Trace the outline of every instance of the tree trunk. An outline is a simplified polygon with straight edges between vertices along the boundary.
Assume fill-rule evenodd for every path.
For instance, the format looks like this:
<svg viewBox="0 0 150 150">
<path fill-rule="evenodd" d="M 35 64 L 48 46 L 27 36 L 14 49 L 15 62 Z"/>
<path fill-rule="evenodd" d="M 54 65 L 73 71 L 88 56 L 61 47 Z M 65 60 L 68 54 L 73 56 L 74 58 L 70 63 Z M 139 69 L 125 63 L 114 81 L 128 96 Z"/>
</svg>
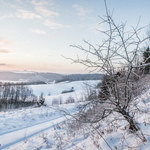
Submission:
<svg viewBox="0 0 150 150">
<path fill-rule="evenodd" d="M 121 113 L 129 124 L 129 129 L 133 131 L 134 132 L 135 132 L 139 130 L 139 128 L 137 124 L 130 115 L 130 114 L 123 109 L 122 108 L 119 112 Z"/>
</svg>

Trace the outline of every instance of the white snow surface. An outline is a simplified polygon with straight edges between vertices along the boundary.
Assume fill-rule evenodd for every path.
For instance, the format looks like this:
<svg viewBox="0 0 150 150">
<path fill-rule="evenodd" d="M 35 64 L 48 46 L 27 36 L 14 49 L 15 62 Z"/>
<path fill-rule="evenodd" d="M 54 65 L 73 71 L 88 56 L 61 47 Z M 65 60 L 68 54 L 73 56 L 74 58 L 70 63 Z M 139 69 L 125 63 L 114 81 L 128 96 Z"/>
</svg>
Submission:
<svg viewBox="0 0 150 150">
<path fill-rule="evenodd" d="M 65 105 L 63 105 L 55 107 L 46 107 L 26 108 L 27 109 L 24 108 L 19 110 L 15 110 L 7 112 L 1 112 L 0 115 L 0 121 L 1 119 L 0 126 L 0 142 L 1 146 L 0 149 L 3 149 L 8 147 L 14 144 L 24 140 L 34 135 L 44 131 L 65 120 L 66 118 L 65 114 L 60 110 L 65 110 L 70 113 L 71 114 L 72 114 L 77 111 L 76 106 L 75 104 L 68 104 L 67 107 L 67 111 L 65 107 Z"/>
<path fill-rule="evenodd" d="M 0 112 L 0 149 L 8 149 L 12 147 L 13 145 L 38 134 L 52 128 L 57 124 L 62 122 L 66 120 L 66 116 L 62 110 L 66 110 L 65 111 L 70 113 L 71 114 L 75 113 L 77 111 L 78 101 L 79 101 L 81 97 L 81 93 L 85 93 L 85 85 L 96 86 L 99 81 L 78 81 L 74 82 L 66 82 L 54 84 L 40 85 L 33 85 L 31 86 L 35 95 L 39 96 L 42 91 L 46 97 L 46 102 L 47 106 L 37 107 L 38 106 L 27 108 L 23 108 L 14 110 L 10 110 L 5 112 Z M 63 104 L 59 105 L 51 106 L 53 100 L 58 100 L 61 98 L 62 102 L 65 103 L 65 102 L 68 97 L 74 97 L 75 101 L 76 102 L 72 104 Z M 72 87 L 74 87 L 75 91 L 70 93 L 62 94 L 61 93 L 64 89 L 68 90 Z M 51 95 L 47 96 L 50 91 Z M 17 149 L 19 148 L 15 148 L 13 149 Z"/>
<path fill-rule="evenodd" d="M 98 83 L 102 81 L 99 80 L 90 80 L 86 81 L 82 81 L 64 82 L 48 84 L 34 85 L 29 86 L 33 89 L 33 93 L 37 96 L 38 96 L 43 92 L 46 99 L 46 104 L 51 105 L 53 101 L 60 101 L 60 100 L 64 103 L 66 103 L 66 100 L 71 97 L 72 98 L 76 101 L 74 102 L 84 101 L 85 95 L 87 94 L 87 90 L 94 87 L 95 88 Z M 60 93 L 65 90 L 69 90 L 73 87 L 74 88 L 74 92 L 67 93 L 63 94 Z M 49 95 L 51 96 L 48 96 Z"/>
<path fill-rule="evenodd" d="M 93 130 L 90 125 L 86 124 L 80 129 L 70 133 L 68 130 L 73 129 L 72 125 L 70 128 L 66 125 L 66 118 L 65 118 L 62 111 L 59 111 L 59 109 L 64 109 L 68 111 L 73 114 L 77 111 L 78 104 L 82 97 L 81 94 L 86 93 L 84 89 L 86 90 L 85 86 L 84 81 L 76 81 L 78 82 L 63 83 L 43 85 L 32 85 L 33 91 L 38 97 L 42 91 L 45 93 L 47 106 L 32 108 L 25 108 L 18 110 L 13 110 L 6 112 L 0 112 L 0 142 L 1 146 L 0 149 L 17 150 L 50 150 L 48 149 L 57 150 L 80 150 L 78 149 L 87 150 L 111 150 L 150 150 L 150 89 L 148 89 L 137 97 L 136 97 L 134 102 L 131 105 L 132 110 L 130 114 L 135 113 L 135 119 L 140 127 L 147 141 L 145 142 L 141 141 L 141 137 L 136 134 L 131 133 L 128 129 L 128 124 L 118 113 L 114 113 L 110 116 L 101 122 L 97 130 Z M 53 99 L 61 99 L 64 104 L 57 106 L 51 106 Z M 65 104 L 66 99 L 71 96 L 75 99 L 75 103 L 71 104 Z M 63 94 L 61 94 L 62 91 L 70 89 L 71 87 L 75 87 L 75 92 Z M 97 81 L 90 81 L 93 87 L 99 82 Z M 116 117 L 121 119 L 114 121 Z M 50 92 L 51 96 L 47 96 Z"/>
<path fill-rule="evenodd" d="M 89 87 L 94 87 L 99 83 L 97 82 L 101 82 L 98 80 L 87 80 L 83 81 L 79 81 L 67 82 L 69 81 L 57 83 L 47 84 L 33 85 L 29 86 L 33 89 L 34 94 L 38 96 L 42 93 L 40 92 L 43 92 L 45 96 L 48 96 L 48 94 L 52 95 L 52 96 L 61 94 L 61 92 L 65 90 L 70 90 L 73 86 L 75 91 L 76 92 L 86 90 L 86 89 L 89 84 Z"/>
</svg>

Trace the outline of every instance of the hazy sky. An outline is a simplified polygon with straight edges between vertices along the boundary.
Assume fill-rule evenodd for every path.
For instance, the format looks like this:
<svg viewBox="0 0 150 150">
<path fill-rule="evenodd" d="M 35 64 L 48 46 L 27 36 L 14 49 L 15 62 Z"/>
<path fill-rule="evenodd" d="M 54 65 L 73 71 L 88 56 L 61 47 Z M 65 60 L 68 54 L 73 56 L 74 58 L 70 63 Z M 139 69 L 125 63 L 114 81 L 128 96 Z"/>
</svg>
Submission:
<svg viewBox="0 0 150 150">
<path fill-rule="evenodd" d="M 78 54 L 80 57 L 81 53 L 77 50 L 72 48 L 68 45 L 77 44 L 83 44 L 83 40 L 91 41 L 89 42 L 98 44 L 102 37 L 96 29 L 100 29 L 104 27 L 99 26 L 100 18 L 97 16 L 101 16 L 105 15 L 104 3 L 103 0 L 0 0 L 0 70 L 19 70 L 42 71 L 62 73 L 83 73 L 85 67 L 78 65 L 72 65 L 70 61 L 63 58 L 62 55 L 68 57 L 74 57 Z M 124 21 L 123 22 L 127 21 L 128 25 L 132 26 L 136 24 L 141 15 L 141 26 L 150 24 L 150 0 L 107 0 L 107 3 L 110 10 L 114 10 L 114 19 L 118 22 Z"/>
</svg>

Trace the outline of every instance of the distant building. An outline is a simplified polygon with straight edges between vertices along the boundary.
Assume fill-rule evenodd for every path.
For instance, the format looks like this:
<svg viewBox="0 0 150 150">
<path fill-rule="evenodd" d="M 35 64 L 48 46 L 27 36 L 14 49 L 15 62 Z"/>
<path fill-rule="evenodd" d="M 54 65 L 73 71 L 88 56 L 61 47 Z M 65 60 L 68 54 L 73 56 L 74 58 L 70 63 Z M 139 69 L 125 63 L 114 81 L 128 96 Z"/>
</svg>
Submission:
<svg viewBox="0 0 150 150">
<path fill-rule="evenodd" d="M 65 90 L 61 92 L 62 94 L 67 93 L 74 92 L 75 91 L 73 86 L 70 90 Z"/>
</svg>

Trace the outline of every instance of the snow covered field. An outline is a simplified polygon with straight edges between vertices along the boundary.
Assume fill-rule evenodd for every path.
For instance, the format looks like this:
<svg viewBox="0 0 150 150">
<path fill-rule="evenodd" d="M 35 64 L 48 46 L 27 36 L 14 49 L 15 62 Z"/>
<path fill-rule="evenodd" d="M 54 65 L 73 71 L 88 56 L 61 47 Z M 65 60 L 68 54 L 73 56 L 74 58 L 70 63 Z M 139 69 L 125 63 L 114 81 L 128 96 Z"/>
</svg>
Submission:
<svg viewBox="0 0 150 150">
<path fill-rule="evenodd" d="M 88 89 L 91 88 L 96 87 L 96 85 L 101 81 L 97 80 L 89 80 L 87 81 L 82 81 L 66 82 L 62 82 L 54 84 L 49 84 L 37 85 L 33 85 L 29 86 L 33 89 L 33 93 L 37 96 L 38 96 L 43 92 L 46 99 L 46 104 L 51 105 L 53 101 L 53 100 L 62 101 L 62 103 L 66 103 L 66 100 L 71 97 L 72 98 L 76 101 L 75 102 L 81 101 L 84 100 L 84 97 L 87 92 Z M 65 90 L 69 90 L 73 87 L 74 88 L 74 92 L 67 93 L 63 94 L 60 93 Z"/>
<path fill-rule="evenodd" d="M 86 90 L 86 89 L 88 85 L 92 87 L 95 87 L 98 83 L 99 82 L 101 81 L 97 80 L 87 80 L 85 81 L 78 81 L 68 82 L 64 82 L 48 84 L 35 85 L 31 85 L 31 87 L 33 90 L 34 94 L 38 96 L 39 95 L 40 95 L 42 91 L 46 97 L 47 96 L 50 94 L 51 95 L 57 95 L 62 94 L 60 93 L 64 90 L 68 90 L 72 88 L 73 86 L 75 91 L 75 92 Z"/>
<path fill-rule="evenodd" d="M 6 147 L 12 146 L 12 145 L 25 140 L 35 135 L 44 131 L 52 128 L 59 123 L 60 123 L 67 119 L 66 118 L 62 112 L 56 109 L 48 107 L 42 107 L 38 108 L 31 108 L 14 111 L 8 112 L 4 112 L 0 114 L 1 123 L 0 128 L 0 139 L 1 149 L 8 148 Z M 77 111 L 76 107 L 73 105 L 68 105 L 68 112 L 72 114 Z M 61 109 L 63 109 L 63 106 L 61 106 Z"/>
<path fill-rule="evenodd" d="M 43 85 L 32 85 L 33 91 L 37 96 L 43 91 L 46 98 L 46 102 L 47 106 L 37 107 L 24 108 L 17 110 L 11 110 L 7 112 L 0 112 L 0 142 L 1 146 L 0 149 L 17 150 L 50 150 L 48 149 L 57 150 L 110 150 L 150 150 L 150 87 L 146 88 L 135 100 L 131 105 L 133 114 L 136 113 L 135 118 L 143 133 L 147 141 L 143 142 L 140 137 L 136 134 L 131 133 L 128 129 L 128 124 L 119 114 L 115 113 L 99 123 L 93 124 L 79 124 L 75 121 L 69 116 L 64 115 L 64 110 L 72 114 L 76 113 L 78 110 L 78 104 L 83 102 L 79 102 L 82 98 L 83 92 L 85 95 L 87 88 L 87 84 L 92 86 L 96 86 L 99 81 L 78 81 L 74 82 Z M 64 104 L 51 106 L 53 99 L 61 99 Z M 72 97 L 75 99 L 75 103 L 65 104 L 67 97 Z M 69 88 L 74 87 L 75 91 L 70 93 L 62 94 L 61 95 L 61 91 L 71 89 Z M 116 117 L 120 119 L 115 120 Z M 48 95 L 50 91 L 50 95 Z"/>
<path fill-rule="evenodd" d="M 41 133 L 45 131 L 46 130 L 50 129 L 52 130 L 56 124 L 60 123 L 66 120 L 66 115 L 64 116 L 63 110 L 70 113 L 71 114 L 75 113 L 77 111 L 78 101 L 80 101 L 82 96 L 86 93 L 87 84 L 88 85 L 95 87 L 99 81 L 78 81 L 74 82 L 64 82 L 55 84 L 39 85 L 32 85 L 33 93 L 37 96 L 39 96 L 43 91 L 45 98 L 46 96 L 46 102 L 47 106 L 40 107 L 36 107 L 24 108 L 16 110 L 11 110 L 4 112 L 0 112 L 0 149 L 8 149 L 12 147 L 12 145 L 16 144 L 17 145 L 19 141 L 20 142 L 26 140 L 31 137 Z M 60 100 L 60 97 L 62 102 L 63 103 L 65 103 L 66 99 L 70 97 L 72 97 L 75 99 L 75 103 L 71 104 L 62 104 L 58 106 L 59 105 L 51 106 L 53 100 Z M 62 94 L 60 93 L 64 90 L 68 90 L 72 87 L 74 87 L 74 92 Z M 14 149 L 18 149 L 16 146 Z"/>
</svg>

